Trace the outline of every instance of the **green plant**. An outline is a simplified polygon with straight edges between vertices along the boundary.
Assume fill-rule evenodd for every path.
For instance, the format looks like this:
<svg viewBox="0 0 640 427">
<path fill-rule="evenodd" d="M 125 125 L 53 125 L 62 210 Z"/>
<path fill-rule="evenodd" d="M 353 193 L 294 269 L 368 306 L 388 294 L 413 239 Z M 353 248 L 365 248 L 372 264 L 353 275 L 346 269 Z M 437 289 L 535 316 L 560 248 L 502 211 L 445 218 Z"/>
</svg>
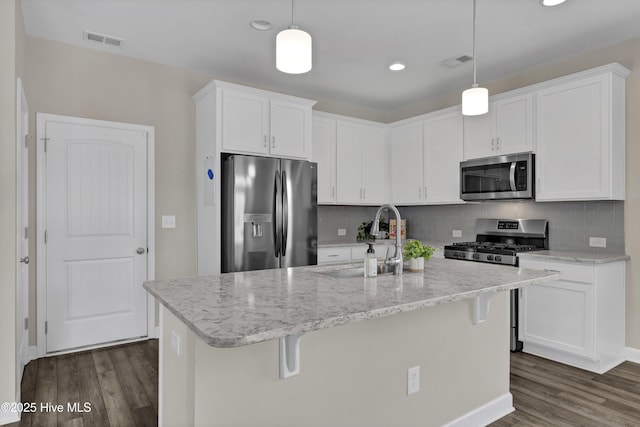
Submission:
<svg viewBox="0 0 640 427">
<path fill-rule="evenodd" d="M 433 246 L 425 245 L 421 242 L 417 240 L 407 240 L 403 247 L 403 255 L 405 259 L 419 258 L 423 258 L 428 261 L 430 258 L 437 249 Z"/>
</svg>

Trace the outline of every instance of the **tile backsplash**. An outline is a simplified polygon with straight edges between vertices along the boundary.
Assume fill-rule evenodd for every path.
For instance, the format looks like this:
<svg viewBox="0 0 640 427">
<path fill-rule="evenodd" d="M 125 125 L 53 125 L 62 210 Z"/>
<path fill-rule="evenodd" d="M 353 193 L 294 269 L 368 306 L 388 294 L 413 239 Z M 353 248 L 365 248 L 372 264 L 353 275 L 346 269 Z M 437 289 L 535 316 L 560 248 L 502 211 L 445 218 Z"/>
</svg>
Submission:
<svg viewBox="0 0 640 427">
<path fill-rule="evenodd" d="M 556 202 L 538 203 L 531 201 L 506 201 L 504 202 L 490 202 L 455 205 L 399 207 L 402 218 L 407 219 L 407 235 L 411 238 L 443 243 L 475 240 L 475 219 L 480 218 L 532 218 L 547 219 L 549 223 L 549 233 L 550 249 L 586 252 L 624 253 L 624 201 L 574 202 Z M 354 242 L 358 226 L 365 221 L 372 221 L 378 207 L 340 206 L 318 206 L 318 243 Z M 607 248 L 589 247 L 589 237 L 606 238 Z M 346 228 L 347 236 L 338 237 L 337 232 L 338 228 Z M 462 230 L 462 237 L 452 237 L 452 230 Z"/>
</svg>

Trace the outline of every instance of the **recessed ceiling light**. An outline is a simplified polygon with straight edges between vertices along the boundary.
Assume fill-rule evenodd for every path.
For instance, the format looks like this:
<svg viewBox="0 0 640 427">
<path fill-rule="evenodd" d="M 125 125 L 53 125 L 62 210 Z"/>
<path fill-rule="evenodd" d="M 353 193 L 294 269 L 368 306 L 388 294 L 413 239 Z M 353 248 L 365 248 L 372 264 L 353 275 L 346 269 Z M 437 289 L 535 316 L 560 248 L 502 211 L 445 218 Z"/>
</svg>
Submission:
<svg viewBox="0 0 640 427">
<path fill-rule="evenodd" d="M 565 2 L 567 0 L 540 0 L 540 4 L 544 6 L 556 6 Z"/>
<path fill-rule="evenodd" d="M 389 66 L 389 68 L 390 70 L 395 71 L 399 71 L 405 69 L 405 65 L 401 63 L 394 63 Z"/>
<path fill-rule="evenodd" d="M 257 30 L 262 31 L 267 31 L 273 28 L 270 22 L 265 20 L 255 20 L 250 23 L 251 27 Z"/>
</svg>

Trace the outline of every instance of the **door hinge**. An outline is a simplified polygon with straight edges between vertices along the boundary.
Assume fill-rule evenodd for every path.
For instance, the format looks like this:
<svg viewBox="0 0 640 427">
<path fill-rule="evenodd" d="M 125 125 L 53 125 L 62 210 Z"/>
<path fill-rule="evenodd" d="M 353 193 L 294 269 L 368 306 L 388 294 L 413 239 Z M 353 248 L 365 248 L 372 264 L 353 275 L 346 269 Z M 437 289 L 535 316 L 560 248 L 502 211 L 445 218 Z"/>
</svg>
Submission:
<svg viewBox="0 0 640 427">
<path fill-rule="evenodd" d="M 28 238 L 28 227 L 25 227 L 24 230 L 24 239 L 27 240 Z"/>
<path fill-rule="evenodd" d="M 30 135 L 26 134 L 24 137 L 24 143 L 26 148 L 28 148 L 28 144 L 29 140 L 31 137 Z"/>
<path fill-rule="evenodd" d="M 48 334 L 48 321 L 45 321 L 44 330 L 45 328 L 45 334 Z"/>
<path fill-rule="evenodd" d="M 46 229 L 44 232 L 44 243 L 47 244 L 48 240 L 48 233 Z"/>
<path fill-rule="evenodd" d="M 49 138 L 45 137 L 40 139 L 44 142 L 44 151 L 46 154 L 47 150 L 47 149 Z"/>
<path fill-rule="evenodd" d="M 27 330 L 28 330 L 28 317 L 25 317 L 24 320 L 24 329 Z"/>
</svg>

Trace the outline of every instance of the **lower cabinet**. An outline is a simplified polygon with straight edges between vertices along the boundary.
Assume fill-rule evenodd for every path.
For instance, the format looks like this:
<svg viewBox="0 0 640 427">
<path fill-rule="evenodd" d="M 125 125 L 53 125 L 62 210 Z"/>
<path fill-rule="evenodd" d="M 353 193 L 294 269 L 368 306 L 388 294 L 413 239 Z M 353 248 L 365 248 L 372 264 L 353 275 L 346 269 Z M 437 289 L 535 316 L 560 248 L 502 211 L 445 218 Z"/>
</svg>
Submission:
<svg viewBox="0 0 640 427">
<path fill-rule="evenodd" d="M 529 353 L 598 373 L 603 373 L 625 360 L 624 356 L 625 344 L 625 261 L 600 264 L 592 264 L 521 259 L 520 266 L 525 268 L 555 270 L 560 272 L 560 279 L 549 283 L 528 286 L 521 289 L 519 307 L 519 335 L 524 344 L 523 351 Z"/>
</svg>

